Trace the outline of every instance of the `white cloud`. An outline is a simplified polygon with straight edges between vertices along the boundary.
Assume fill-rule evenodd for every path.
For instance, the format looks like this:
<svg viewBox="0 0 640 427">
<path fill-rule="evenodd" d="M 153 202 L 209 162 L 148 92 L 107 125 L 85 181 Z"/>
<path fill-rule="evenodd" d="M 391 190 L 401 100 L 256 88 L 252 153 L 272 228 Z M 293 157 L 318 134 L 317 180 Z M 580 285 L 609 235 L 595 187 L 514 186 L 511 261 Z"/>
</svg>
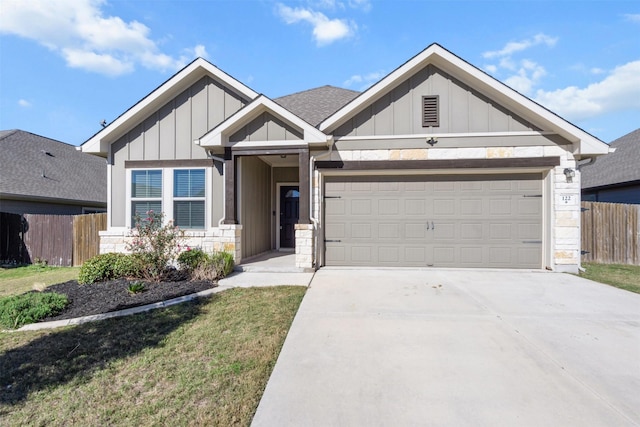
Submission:
<svg viewBox="0 0 640 427">
<path fill-rule="evenodd" d="M 358 90 L 362 91 L 368 88 L 373 84 L 377 82 L 387 74 L 382 70 L 374 72 L 364 75 L 354 75 L 342 83 L 346 87 L 350 87 L 354 85 L 358 85 Z"/>
<path fill-rule="evenodd" d="M 498 74 L 502 70 L 506 70 L 510 75 L 502 80 L 509 86 L 521 93 L 528 95 L 532 94 L 534 88 L 547 73 L 544 67 L 529 59 L 514 59 L 514 55 L 533 47 L 540 45 L 552 47 L 557 43 L 558 38 L 539 33 L 531 38 L 507 43 L 502 49 L 495 51 L 488 51 L 481 54 L 484 58 L 497 60 L 498 64 L 489 64 L 484 66 L 485 70 L 493 74 Z"/>
<path fill-rule="evenodd" d="M 20 99 L 19 101 L 18 99 L 18 104 L 20 107 L 27 108 L 32 106 L 32 104 L 28 101 L 24 99 Z"/>
<path fill-rule="evenodd" d="M 322 13 L 314 11 L 310 9 L 298 8 L 292 8 L 279 3 L 278 5 L 278 15 L 288 24 L 294 24 L 302 21 L 313 25 L 313 36 L 318 46 L 322 46 L 330 44 L 338 40 L 352 36 L 357 28 L 356 24 L 339 19 L 330 19 Z"/>
<path fill-rule="evenodd" d="M 133 72 L 137 64 L 152 69 L 175 71 L 185 64 L 185 57 L 176 58 L 161 52 L 156 42 L 150 38 L 151 30 L 145 25 L 136 21 L 126 22 L 116 16 L 105 16 L 102 8 L 106 0 L 3 0 L 3 12 L 0 16 L 0 32 L 15 35 L 36 41 L 62 56 L 70 67 L 77 68 L 112 76 Z M 192 49 L 196 52 L 204 51 L 204 47 L 199 45 Z"/>
<path fill-rule="evenodd" d="M 484 58 L 490 59 L 510 56 L 513 54 L 541 44 L 551 47 L 555 45 L 558 39 L 541 33 L 536 35 L 532 38 L 513 42 L 508 42 L 501 50 L 495 51 L 487 51 L 482 54 Z"/>
<path fill-rule="evenodd" d="M 552 91 L 537 90 L 535 100 L 551 110 L 571 120 L 580 120 L 625 109 L 640 109 L 640 60 L 631 62 L 615 68 L 609 75 L 599 82 L 591 84 L 584 88 L 573 86 Z"/>
<path fill-rule="evenodd" d="M 640 23 L 640 14 L 625 14 L 624 16 L 626 20 L 635 23 Z"/>
</svg>

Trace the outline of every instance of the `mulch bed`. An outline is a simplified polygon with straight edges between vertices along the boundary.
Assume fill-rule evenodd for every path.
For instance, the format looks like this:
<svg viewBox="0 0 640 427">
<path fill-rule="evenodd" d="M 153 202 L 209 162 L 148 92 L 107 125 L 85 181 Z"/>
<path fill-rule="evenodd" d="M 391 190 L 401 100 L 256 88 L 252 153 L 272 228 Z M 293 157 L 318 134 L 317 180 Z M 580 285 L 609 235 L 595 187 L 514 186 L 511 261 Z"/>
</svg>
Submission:
<svg viewBox="0 0 640 427">
<path fill-rule="evenodd" d="M 144 281 L 145 289 L 142 293 L 130 294 L 127 287 L 134 281 L 123 279 L 109 281 L 83 285 L 74 280 L 47 287 L 45 292 L 54 292 L 66 295 L 70 303 L 59 315 L 45 318 L 40 321 L 52 321 L 105 313 L 158 302 L 206 290 L 217 286 L 217 282 L 183 280 L 154 283 Z"/>
</svg>

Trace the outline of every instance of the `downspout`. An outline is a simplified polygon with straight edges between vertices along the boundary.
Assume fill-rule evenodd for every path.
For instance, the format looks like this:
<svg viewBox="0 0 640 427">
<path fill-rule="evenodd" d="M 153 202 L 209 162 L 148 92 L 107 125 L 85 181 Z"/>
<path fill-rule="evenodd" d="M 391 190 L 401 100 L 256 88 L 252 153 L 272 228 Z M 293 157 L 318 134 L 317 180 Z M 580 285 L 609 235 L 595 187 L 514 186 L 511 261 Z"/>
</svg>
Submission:
<svg viewBox="0 0 640 427">
<path fill-rule="evenodd" d="M 328 136 L 327 139 L 328 150 L 316 156 L 311 156 L 309 164 L 310 188 L 310 194 L 313 195 L 313 187 L 314 169 L 315 163 L 318 159 L 323 158 L 330 157 L 332 153 L 334 144 L 333 137 Z M 313 224 L 316 231 L 316 236 L 314 244 L 313 259 L 313 264 L 317 269 L 317 261 L 319 246 L 319 219 L 314 217 L 313 202 L 313 197 L 310 197 L 309 204 L 310 202 L 310 219 Z M 320 182 L 318 184 L 318 203 L 320 204 L 322 200 L 322 186 Z"/>
</svg>

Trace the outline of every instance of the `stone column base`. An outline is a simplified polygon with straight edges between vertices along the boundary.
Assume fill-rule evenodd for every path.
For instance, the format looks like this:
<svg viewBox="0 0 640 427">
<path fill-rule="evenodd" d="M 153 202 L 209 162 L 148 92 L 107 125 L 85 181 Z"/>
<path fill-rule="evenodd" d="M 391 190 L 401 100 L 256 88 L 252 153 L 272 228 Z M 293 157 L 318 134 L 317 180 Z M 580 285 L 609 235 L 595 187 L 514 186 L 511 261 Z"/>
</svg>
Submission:
<svg viewBox="0 0 640 427">
<path fill-rule="evenodd" d="M 296 267 L 299 268 L 314 270 L 314 228 L 313 224 L 295 224 L 295 241 Z"/>
</svg>

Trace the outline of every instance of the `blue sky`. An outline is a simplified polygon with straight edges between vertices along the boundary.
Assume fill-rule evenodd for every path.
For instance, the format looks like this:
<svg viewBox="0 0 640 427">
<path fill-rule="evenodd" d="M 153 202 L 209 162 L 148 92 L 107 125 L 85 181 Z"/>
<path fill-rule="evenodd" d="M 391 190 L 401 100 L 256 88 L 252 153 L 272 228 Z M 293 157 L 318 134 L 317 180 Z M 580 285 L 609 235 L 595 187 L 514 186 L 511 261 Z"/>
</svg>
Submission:
<svg viewBox="0 0 640 427">
<path fill-rule="evenodd" d="M 640 127 L 640 1 L 485 1 L 281 0 L 187 0 L 183 1 L 111 0 L 0 0 L 0 130 L 18 128 L 78 146 L 100 129 L 100 120 L 112 121 L 196 57 L 200 55 L 256 91 L 272 98 L 328 84 L 362 91 L 434 42 L 436 42 L 607 143 Z"/>
</svg>

